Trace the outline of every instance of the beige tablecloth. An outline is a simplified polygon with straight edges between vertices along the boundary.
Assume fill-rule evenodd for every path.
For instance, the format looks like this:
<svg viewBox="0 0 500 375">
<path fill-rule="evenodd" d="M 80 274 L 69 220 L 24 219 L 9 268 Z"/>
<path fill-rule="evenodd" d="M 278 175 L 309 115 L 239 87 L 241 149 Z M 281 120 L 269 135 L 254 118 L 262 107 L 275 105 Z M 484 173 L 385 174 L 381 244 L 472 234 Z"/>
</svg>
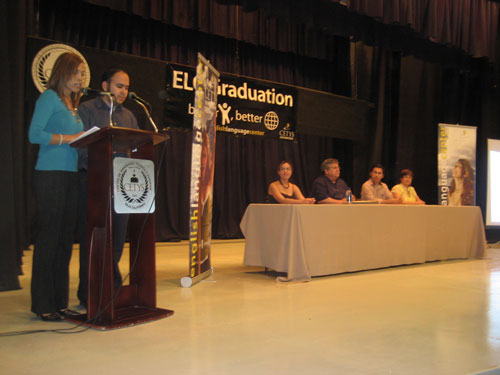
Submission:
<svg viewBox="0 0 500 375">
<path fill-rule="evenodd" d="M 297 280 L 309 280 L 313 276 L 317 276 L 438 260 L 466 258 L 479 258 L 483 256 L 486 244 L 482 215 L 479 207 L 412 206 L 404 205 L 303 205 L 252 204 L 248 206 L 240 225 L 242 231 L 246 239 L 244 264 L 250 266 L 264 266 L 287 274 L 286 281 Z"/>
</svg>

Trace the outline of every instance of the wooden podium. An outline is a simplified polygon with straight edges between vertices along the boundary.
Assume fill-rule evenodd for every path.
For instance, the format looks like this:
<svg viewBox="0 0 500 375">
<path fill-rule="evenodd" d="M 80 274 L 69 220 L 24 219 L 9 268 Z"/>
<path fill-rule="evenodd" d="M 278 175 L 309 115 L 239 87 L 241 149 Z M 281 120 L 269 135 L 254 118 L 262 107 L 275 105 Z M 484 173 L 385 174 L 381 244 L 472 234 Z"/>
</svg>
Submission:
<svg viewBox="0 0 500 375">
<path fill-rule="evenodd" d="M 113 153 L 129 153 L 131 158 L 153 160 L 154 145 L 165 141 L 167 136 L 162 134 L 141 130 L 116 127 L 106 127 L 75 142 L 71 146 L 79 148 L 88 148 L 87 234 L 88 276 L 88 288 L 87 313 L 77 317 L 66 318 L 66 320 L 104 330 L 124 327 L 159 319 L 172 315 L 173 311 L 156 307 L 155 225 L 155 214 L 130 214 L 129 223 L 130 251 L 130 283 L 115 290 L 113 279 L 113 181 Z"/>
</svg>

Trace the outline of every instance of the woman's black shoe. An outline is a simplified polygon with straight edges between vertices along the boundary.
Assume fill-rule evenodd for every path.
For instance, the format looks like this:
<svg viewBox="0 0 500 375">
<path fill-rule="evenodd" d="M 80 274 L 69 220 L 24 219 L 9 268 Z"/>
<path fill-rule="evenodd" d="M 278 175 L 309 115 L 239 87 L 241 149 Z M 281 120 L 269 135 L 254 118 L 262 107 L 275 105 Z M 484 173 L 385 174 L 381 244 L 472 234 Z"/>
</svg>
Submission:
<svg viewBox="0 0 500 375">
<path fill-rule="evenodd" d="M 49 321 L 53 322 L 58 321 L 62 321 L 62 317 L 57 313 L 48 313 L 44 314 L 38 314 L 41 320 L 45 321 Z"/>
<path fill-rule="evenodd" d="M 82 314 L 76 311 L 71 310 L 67 308 L 66 309 L 62 309 L 58 311 L 59 315 L 60 315 L 63 317 L 73 317 L 81 315 Z"/>
</svg>

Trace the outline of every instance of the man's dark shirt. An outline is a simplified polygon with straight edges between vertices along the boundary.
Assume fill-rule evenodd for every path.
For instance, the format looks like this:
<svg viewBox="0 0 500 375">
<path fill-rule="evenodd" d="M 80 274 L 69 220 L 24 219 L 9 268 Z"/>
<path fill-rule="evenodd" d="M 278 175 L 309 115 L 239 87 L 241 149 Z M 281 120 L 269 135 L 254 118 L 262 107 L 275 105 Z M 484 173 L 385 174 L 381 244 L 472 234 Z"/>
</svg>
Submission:
<svg viewBox="0 0 500 375">
<path fill-rule="evenodd" d="M 346 191 L 350 189 L 344 180 L 339 178 L 333 183 L 329 178 L 324 175 L 321 175 L 314 181 L 312 187 L 311 196 L 315 198 L 317 203 L 327 198 L 332 198 L 338 200 L 340 200 L 346 197 Z"/>
<path fill-rule="evenodd" d="M 110 108 L 101 97 L 100 97 L 81 103 L 78 109 L 78 113 L 83 123 L 85 131 L 95 126 L 102 128 L 110 126 L 110 115 L 109 117 Z M 121 104 L 114 107 L 112 118 L 114 127 L 115 126 L 130 128 L 135 129 L 139 129 L 136 118 L 131 111 L 125 108 Z M 88 170 L 88 153 L 86 148 L 78 149 L 78 162 L 79 170 Z"/>
</svg>

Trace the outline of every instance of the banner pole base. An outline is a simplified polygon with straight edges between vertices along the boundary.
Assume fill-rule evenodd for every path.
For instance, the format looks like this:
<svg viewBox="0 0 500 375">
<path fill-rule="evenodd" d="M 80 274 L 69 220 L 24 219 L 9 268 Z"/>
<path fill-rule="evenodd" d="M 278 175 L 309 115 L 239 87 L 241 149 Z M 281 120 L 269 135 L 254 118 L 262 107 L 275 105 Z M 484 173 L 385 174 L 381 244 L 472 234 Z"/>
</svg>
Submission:
<svg viewBox="0 0 500 375">
<path fill-rule="evenodd" d="M 182 287 L 187 288 L 188 288 L 201 281 L 209 277 L 213 274 L 213 268 L 211 267 L 210 269 L 192 278 L 188 276 L 181 278 L 180 283 Z"/>
</svg>

